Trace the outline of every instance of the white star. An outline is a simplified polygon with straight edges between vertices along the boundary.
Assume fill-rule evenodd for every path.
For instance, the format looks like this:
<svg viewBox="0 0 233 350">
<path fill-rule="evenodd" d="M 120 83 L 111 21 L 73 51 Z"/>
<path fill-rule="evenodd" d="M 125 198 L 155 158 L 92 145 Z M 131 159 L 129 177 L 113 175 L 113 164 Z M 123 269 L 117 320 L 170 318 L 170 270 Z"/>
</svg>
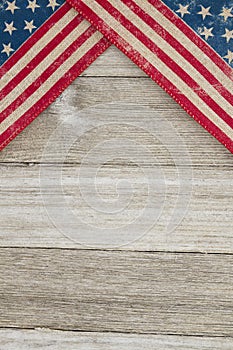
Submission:
<svg viewBox="0 0 233 350">
<path fill-rule="evenodd" d="M 34 27 L 33 20 L 29 22 L 25 20 L 24 21 L 26 25 L 24 28 L 24 30 L 29 30 L 30 33 L 32 33 L 32 30 L 37 27 L 35 25 Z"/>
<path fill-rule="evenodd" d="M 213 27 L 208 29 L 207 29 L 205 26 L 203 30 L 200 34 L 205 36 L 205 40 L 208 40 L 209 37 L 213 37 L 214 35 L 212 33 Z"/>
<path fill-rule="evenodd" d="M 229 17 L 233 17 L 233 14 L 231 13 L 232 9 L 232 7 L 228 9 L 224 7 L 223 8 L 223 9 L 221 13 L 220 12 L 220 16 L 223 16 L 224 17 L 224 21 L 226 22 L 228 18 Z"/>
<path fill-rule="evenodd" d="M 16 6 L 16 0 L 14 0 L 14 1 L 10 3 L 10 2 L 7 1 L 8 7 L 5 9 L 11 11 L 12 14 L 14 14 L 14 12 L 17 8 L 18 9 L 20 8 Z"/>
<path fill-rule="evenodd" d="M 202 17 L 204 20 L 206 17 L 207 16 L 212 16 L 212 15 L 209 11 L 211 7 L 211 6 L 206 8 L 201 5 L 200 4 L 201 10 L 201 11 L 197 13 L 203 16 Z"/>
<path fill-rule="evenodd" d="M 225 34 L 221 36 L 224 37 L 225 37 L 227 42 L 228 44 L 231 38 L 232 40 L 233 38 L 233 30 L 228 30 L 226 27 L 225 30 Z"/>
<path fill-rule="evenodd" d="M 47 7 L 51 7 L 54 12 L 56 6 L 60 6 L 59 5 L 56 1 L 57 0 L 47 0 L 49 1 L 49 5 L 48 3 Z"/>
<path fill-rule="evenodd" d="M 180 4 L 179 5 L 179 10 L 175 11 L 178 13 L 180 13 L 182 18 L 183 18 L 185 14 L 190 14 L 189 10 L 188 12 L 189 5 L 184 6 Z"/>
<path fill-rule="evenodd" d="M 11 43 L 7 44 L 3 44 L 4 49 L 0 52 L 5 53 L 6 53 L 8 57 L 10 56 L 10 52 L 14 51 L 11 47 Z"/>
<path fill-rule="evenodd" d="M 228 53 L 225 57 L 224 55 L 224 58 L 228 59 L 228 60 L 230 64 L 233 60 L 233 52 L 229 50 L 228 49 Z"/>
<path fill-rule="evenodd" d="M 16 30 L 18 30 L 12 25 L 14 25 L 13 21 L 10 23 L 6 23 L 5 21 L 5 27 L 4 32 L 9 32 L 10 35 L 12 35 L 12 32 Z"/>
<path fill-rule="evenodd" d="M 31 9 L 34 14 L 35 10 L 35 9 L 41 7 L 35 2 L 38 0 L 31 0 L 33 1 L 28 0 L 28 4 L 27 9 Z"/>
</svg>

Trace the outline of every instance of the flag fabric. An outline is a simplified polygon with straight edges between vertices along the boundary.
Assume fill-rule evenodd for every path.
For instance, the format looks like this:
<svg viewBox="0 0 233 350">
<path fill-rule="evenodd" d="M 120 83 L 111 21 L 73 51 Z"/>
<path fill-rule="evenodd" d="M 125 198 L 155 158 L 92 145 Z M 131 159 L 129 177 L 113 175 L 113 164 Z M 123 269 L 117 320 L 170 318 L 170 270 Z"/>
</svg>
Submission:
<svg viewBox="0 0 233 350">
<path fill-rule="evenodd" d="M 0 149 L 2 149 L 33 120 L 91 63 L 113 43 L 167 92 L 200 124 L 233 153 L 233 4 L 232 0 L 150 0 L 0 0 Z"/>
<path fill-rule="evenodd" d="M 0 149 L 2 149 L 31 122 L 83 71 L 111 44 L 75 10 L 64 0 L 0 0 Z"/>
<path fill-rule="evenodd" d="M 80 0 L 69 0 L 67 1 L 107 38 L 123 52 L 156 82 L 172 96 L 190 115 L 233 153 L 233 19 L 233 2 L 226 0 L 221 1 L 211 0 Z"/>
</svg>

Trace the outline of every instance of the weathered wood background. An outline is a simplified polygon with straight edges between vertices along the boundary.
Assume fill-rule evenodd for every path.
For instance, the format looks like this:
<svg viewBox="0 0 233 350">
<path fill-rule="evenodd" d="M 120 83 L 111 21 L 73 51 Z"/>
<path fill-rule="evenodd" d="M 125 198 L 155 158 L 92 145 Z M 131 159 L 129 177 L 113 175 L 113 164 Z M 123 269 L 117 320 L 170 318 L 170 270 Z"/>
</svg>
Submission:
<svg viewBox="0 0 233 350">
<path fill-rule="evenodd" d="M 0 191 L 0 349 L 133 349 L 214 349 L 233 349 L 233 173 L 232 155 L 194 121 L 168 96 L 117 50 L 111 47 L 40 116 L 0 154 Z M 106 228 L 113 227 L 121 229 L 121 225 L 136 218 L 144 206 L 148 195 L 144 177 L 151 169 L 160 169 L 155 180 L 157 188 L 165 179 L 166 193 L 162 213 L 156 222 L 153 214 L 156 203 L 162 201 L 163 193 L 158 190 L 157 196 L 148 204 L 147 211 L 139 227 L 144 234 L 122 246 L 107 249 L 104 243 L 94 247 L 80 244 L 61 233 L 48 215 L 41 192 L 41 172 L 55 178 L 61 170 L 60 145 L 57 140 L 44 157 L 45 147 L 54 130 L 71 115 L 86 108 L 102 104 L 91 117 L 86 109 L 82 123 L 91 118 L 92 130 L 82 135 L 71 147 L 62 165 L 63 189 L 68 198 L 70 208 L 89 226 Z M 101 166 L 98 176 L 98 191 L 103 202 L 110 203 L 120 195 L 125 201 L 131 196 L 131 187 L 126 185 L 117 193 L 117 180 L 128 180 L 134 184 L 135 194 L 130 207 L 111 216 L 97 215 L 81 197 L 77 176 L 85 157 L 91 150 L 93 155 L 86 167 L 82 181 L 87 192 L 94 172 L 106 155 L 94 148 L 104 140 L 112 140 L 111 156 L 116 151 L 116 157 Z M 177 147 L 177 139 L 166 129 L 163 136 L 172 149 L 172 153 L 145 130 L 156 126 L 156 117 L 148 121 L 145 117 L 148 107 L 157 115 L 163 115 L 181 137 L 190 156 L 191 164 L 180 164 L 187 187 L 191 188 L 189 204 L 181 222 L 170 235 L 164 234 L 166 225 L 174 209 L 179 191 L 178 170 L 173 158 L 182 159 L 182 147 Z M 120 138 L 136 142 L 142 147 L 142 154 L 134 153 L 132 162 L 125 159 L 117 142 Z M 123 128 L 106 118 L 106 127 L 100 128 L 96 127 L 103 116 L 104 104 L 113 102 L 111 113 L 127 123 L 132 123 L 133 127 Z M 135 122 L 125 105 L 140 104 L 140 111 L 135 111 Z M 57 196 L 57 185 L 50 180 L 49 193 L 52 198 Z M 99 198 L 90 190 L 87 194 L 94 206 L 98 206 Z M 143 131 L 135 126 L 138 117 L 148 124 Z M 127 235 L 134 237 L 133 225 L 129 225 Z M 149 149 L 150 153 L 143 153 L 143 149 Z M 148 232 L 143 231 L 148 226 Z"/>
</svg>

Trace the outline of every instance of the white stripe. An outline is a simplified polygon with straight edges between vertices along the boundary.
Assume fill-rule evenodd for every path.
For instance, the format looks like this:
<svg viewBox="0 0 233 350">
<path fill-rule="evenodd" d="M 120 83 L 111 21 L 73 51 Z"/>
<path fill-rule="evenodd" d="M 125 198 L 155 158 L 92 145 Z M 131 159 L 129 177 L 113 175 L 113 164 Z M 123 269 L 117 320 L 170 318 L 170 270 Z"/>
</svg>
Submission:
<svg viewBox="0 0 233 350">
<path fill-rule="evenodd" d="M 170 80 L 173 85 L 177 86 L 180 91 L 186 96 L 189 95 L 189 100 L 203 112 L 207 118 L 213 122 L 217 126 L 230 138 L 233 139 L 233 129 L 228 125 L 210 108 L 205 104 L 193 90 L 168 67 L 140 41 L 120 24 L 117 20 L 113 17 L 101 6 L 93 0 L 82 0 L 93 11 L 99 15 L 107 24 L 111 29 L 111 27 L 128 43 L 132 42 L 135 49 L 153 65 L 157 69 Z M 199 106 L 202 106 L 201 110 Z"/>
<path fill-rule="evenodd" d="M 168 43 L 140 18 L 127 6 L 120 1 L 114 0 L 108 0 L 111 4 L 117 8 L 124 16 L 127 12 L 127 19 L 132 23 L 144 33 L 153 42 L 174 61 L 178 66 L 182 67 L 183 70 L 188 73 L 188 75 L 194 79 L 196 83 L 200 86 L 202 90 L 206 91 L 209 96 L 215 101 L 217 101 L 218 105 L 224 110 L 227 110 L 228 114 L 233 115 L 233 107 L 199 72 L 180 54 Z M 233 90 L 233 84 L 232 82 L 231 90 Z"/>
<path fill-rule="evenodd" d="M 70 46 L 73 41 L 74 41 L 86 31 L 91 25 L 86 21 L 82 21 L 78 26 L 74 28 L 72 32 L 70 32 L 56 48 L 50 52 L 50 54 L 43 59 L 35 68 L 31 73 L 27 75 L 21 83 L 17 85 L 17 87 L 8 94 L 4 98 L 1 102 L 0 111 L 1 112 L 6 108 L 14 101 L 39 77 L 40 77 L 43 72 Z"/>
<path fill-rule="evenodd" d="M 26 67 L 29 62 L 44 48 L 51 40 L 55 38 L 57 34 L 61 32 L 67 25 L 70 22 L 77 16 L 77 12 L 73 9 L 69 11 L 54 25 L 31 47 L 25 55 L 21 57 L 19 61 L 14 65 L 11 68 L 1 79 L 1 89 L 2 89 L 8 84 L 10 80 L 16 76 L 22 69 Z"/>
<path fill-rule="evenodd" d="M 231 92 L 233 91 L 233 79 L 232 79 L 226 75 L 224 73 L 205 53 L 193 42 L 176 26 L 168 19 L 158 10 L 152 5 L 148 1 L 138 0 L 133 0 L 139 6 L 164 28 L 175 38 L 179 38 L 179 42 L 191 52 L 194 57 L 198 57 L 198 61 L 200 61 L 204 67 L 208 69 L 210 72 L 214 72 L 214 75 L 221 84 L 227 89 Z M 219 55 L 219 59 L 223 60 L 222 59 Z M 233 74 L 232 77 L 233 78 Z"/>
<path fill-rule="evenodd" d="M 87 53 L 90 49 L 96 45 L 103 36 L 100 32 L 95 32 L 92 36 L 85 41 L 82 46 L 77 49 L 45 82 L 45 83 L 40 86 L 37 91 L 36 91 L 16 110 L 7 118 L 1 123 L 0 128 L 0 135 L 9 128 L 15 122 L 27 111 L 41 98 L 48 92 L 65 73 Z"/>
</svg>

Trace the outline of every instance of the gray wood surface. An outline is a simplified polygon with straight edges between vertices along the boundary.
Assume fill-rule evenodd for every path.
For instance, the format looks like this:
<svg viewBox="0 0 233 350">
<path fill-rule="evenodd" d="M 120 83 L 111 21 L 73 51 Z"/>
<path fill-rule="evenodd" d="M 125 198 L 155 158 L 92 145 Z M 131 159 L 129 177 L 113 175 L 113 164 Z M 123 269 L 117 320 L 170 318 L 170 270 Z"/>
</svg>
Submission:
<svg viewBox="0 0 233 350">
<path fill-rule="evenodd" d="M 141 250 L 216 252 L 232 253 L 233 249 L 232 221 L 233 217 L 232 155 L 182 110 L 171 98 L 135 67 L 135 65 L 112 47 L 103 55 L 79 78 L 59 98 L 1 153 L 0 160 L 1 183 L 0 188 L 1 221 L 0 230 L 0 246 L 57 247 L 84 247 L 66 238 L 51 221 L 40 194 L 40 162 L 50 163 L 49 178 L 60 171 L 54 164 L 61 164 L 61 156 L 58 150 L 62 147 L 63 137 L 51 141 L 51 147 L 47 149 L 46 158 L 42 158 L 47 143 L 55 130 L 62 130 L 64 137 L 68 137 L 67 127 L 70 117 L 81 122 L 77 125 L 86 126 L 91 121 L 94 130 L 81 134 L 73 144 L 64 161 L 65 195 L 74 199 L 70 203 L 71 207 L 77 206 L 77 201 L 80 197 L 77 179 L 77 171 L 82 165 L 86 155 L 91 151 L 93 156 L 88 164 L 92 169 L 86 171 L 82 179 L 88 188 L 94 168 L 102 167 L 98 174 L 101 185 L 100 191 L 104 199 L 111 201 L 117 193 L 116 187 L 118 178 L 127 180 L 136 186 L 137 193 L 131 206 L 122 211 L 122 215 L 113 215 L 104 219 L 111 220 L 113 227 L 123 222 L 127 225 L 127 215 L 134 217 L 145 204 L 147 197 L 147 188 L 143 187 L 148 171 L 159 169 L 159 173 L 152 182 L 161 182 L 168 187 L 160 196 L 155 196 L 149 204 L 146 220 L 142 220 L 141 235 L 135 235 L 136 242 L 127 245 L 126 249 Z M 165 229 L 178 196 L 180 181 L 174 161 L 174 157 L 182 162 L 183 156 L 183 148 L 177 147 L 177 136 L 175 132 L 180 135 L 190 158 L 191 165 L 180 164 L 178 171 L 183 167 L 182 173 L 187 185 L 192 189 L 190 196 L 190 204 L 181 223 L 171 234 L 167 235 Z M 131 162 L 124 159 L 124 146 L 117 151 L 119 136 L 132 143 L 136 141 L 139 145 L 140 155 L 137 147 L 131 152 Z M 174 132 L 165 127 L 162 141 L 166 140 L 167 145 L 159 143 L 156 137 L 156 122 L 160 123 L 163 116 Z M 90 218 L 91 209 L 86 202 L 79 202 L 77 217 Z M 160 220 L 156 220 L 155 209 L 165 193 L 166 199 Z M 100 150 L 96 146 L 108 140 L 112 142 L 110 149 L 112 158 L 104 165 L 110 147 Z M 120 197 L 129 198 L 131 188 L 128 184 Z M 99 227 L 103 216 L 95 214 L 95 227 Z M 138 111 L 126 106 L 135 102 L 142 107 Z M 56 195 L 57 187 L 51 183 L 51 197 Z M 145 122 L 145 129 L 138 128 L 137 124 L 140 119 Z M 126 128 L 122 126 L 122 114 L 125 122 L 132 126 Z M 127 233 L 133 234 L 134 228 L 130 224 Z M 98 193 L 93 193 L 93 201 L 98 200 Z M 173 155 L 169 154 L 168 144 L 172 148 Z M 105 122 L 105 127 L 99 127 L 100 121 Z M 150 229 L 145 234 L 145 222 Z M 93 106 L 94 114 L 86 108 Z M 138 166 L 135 171 L 135 158 Z M 109 101 L 114 105 L 108 106 Z M 189 177 L 193 171 L 193 178 Z M 148 117 L 148 105 L 150 110 Z"/>
<path fill-rule="evenodd" d="M 98 175 L 98 181 L 99 191 L 92 192 L 92 176 L 96 169 L 93 165 L 85 169 L 84 180 L 85 188 L 91 187 L 89 194 L 94 202 L 90 204 L 83 198 L 77 178 L 77 172 L 80 166 L 67 164 L 63 167 L 64 191 L 68 210 L 74 210 L 74 222 L 77 229 L 77 235 L 74 242 L 68 234 L 68 227 L 59 232 L 59 226 L 53 223 L 48 214 L 46 208 L 51 211 L 55 204 L 59 189 L 56 183 L 51 180 L 58 178 L 61 170 L 58 166 L 44 165 L 43 169 L 50 178 L 49 195 L 52 201 L 45 202 L 41 195 L 40 170 L 39 164 L 25 165 L 19 164 L 18 166 L 2 164 L 1 191 L 0 246 L 56 247 L 72 247 L 80 249 L 96 246 L 91 244 L 91 240 L 80 240 L 79 232 L 82 228 L 81 223 L 93 226 L 93 235 L 97 234 L 97 229 L 114 227 L 120 229 L 129 236 L 128 245 L 122 246 L 125 241 L 118 240 L 114 247 L 130 250 L 172 251 L 221 252 L 229 253 L 233 251 L 232 219 L 233 211 L 232 205 L 233 199 L 232 172 L 230 168 L 217 169 L 213 171 L 211 168 L 202 169 L 198 168 L 193 169 L 193 176 L 189 206 L 182 214 L 183 220 L 171 234 L 167 234 L 166 228 L 176 204 L 179 188 L 179 180 L 174 168 L 164 165 L 162 174 L 166 177 L 167 188 L 165 192 L 166 196 L 160 218 L 156 217 L 156 209 L 164 198 L 164 192 L 156 193 L 150 199 L 149 206 L 146 207 L 148 195 L 144 177 L 141 169 L 126 166 L 109 165 L 102 168 Z M 116 184 L 119 179 L 127 180 L 134 185 L 135 194 L 131 200 L 131 188 L 128 183 L 120 192 L 120 200 L 123 201 L 122 211 L 110 214 L 98 210 L 100 192 L 103 201 L 106 197 L 110 202 L 108 203 L 115 208 L 114 201 L 117 193 Z M 158 184 L 163 183 L 162 175 L 158 178 L 151 180 L 150 186 L 154 188 Z M 136 232 L 133 223 L 137 216 L 142 218 Z M 106 247 L 108 231 L 103 234 L 102 247 Z M 128 201 L 130 202 L 128 207 L 124 207 Z M 63 206 L 59 212 L 63 214 Z M 183 171 L 188 176 L 188 170 Z M 144 168 L 145 174 L 149 170 Z M 143 212 L 144 206 L 148 209 Z"/>
<path fill-rule="evenodd" d="M 1 350 L 32 350 L 36 349 L 49 350 L 77 350 L 138 350 L 144 349 L 155 350 L 212 350 L 232 350 L 233 345 L 233 341 L 231 338 L 221 339 L 223 338 L 185 337 L 154 335 L 142 335 L 128 334 L 106 333 L 97 333 L 93 332 L 89 333 L 83 332 L 64 332 L 42 329 L 38 330 L 0 330 L 0 346 Z"/>
<path fill-rule="evenodd" d="M 90 331 L 105 331 L 162 334 L 222 336 L 233 336 L 233 276 L 232 271 L 233 255 L 180 254 L 106 251 L 90 251 L 55 249 L 1 249 L 0 251 L 1 262 L 0 271 L 1 280 L 0 287 L 1 302 L 0 327 L 8 326 L 27 328 L 46 327 L 54 329 Z"/>
<path fill-rule="evenodd" d="M 120 50 L 117 50 L 113 45 L 107 49 L 104 54 L 103 54 L 90 66 L 82 73 L 81 77 L 123 77 L 127 78 L 132 77 L 139 77 L 137 78 L 145 77 L 149 79 L 147 75 L 127 58 Z"/>
<path fill-rule="evenodd" d="M 232 155 L 183 111 L 179 106 L 115 48 L 111 47 L 42 114 L 0 154 L 0 349 L 83 349 L 159 349 L 163 350 L 184 349 L 232 349 L 233 325 L 233 282 L 232 278 L 233 248 L 233 210 Z M 92 236 L 105 229 L 97 249 L 83 240 L 73 240 L 50 218 L 54 207 L 58 206 L 57 196 L 60 189 L 56 181 L 61 174 L 66 207 L 83 223 L 92 228 Z M 124 226 L 130 239 L 127 245 L 118 245 L 112 250 L 106 250 L 106 229 L 115 228 L 120 232 Z M 181 200 L 181 215 L 183 219 L 172 233 L 168 234 L 165 228 L 177 204 L 177 198 Z M 65 158 L 61 160 L 61 153 L 65 138 L 69 139 L 73 121 L 77 131 L 92 127 L 88 132 L 81 132 L 75 140 Z M 113 215 L 107 215 L 104 210 L 111 208 L 116 198 L 128 205 Z M 156 170 L 156 176 L 150 178 L 149 185 L 157 189 L 156 195 L 148 198 L 147 177 Z M 135 220 L 139 216 L 142 220 L 136 227 L 140 232 L 135 235 L 135 226 L 126 224 Z M 155 210 L 165 199 L 161 214 L 155 222 Z M 81 180 L 84 190 L 84 197 L 79 185 L 78 174 L 83 169 Z M 101 143 L 110 141 L 109 150 L 98 148 Z M 98 170 L 96 187 L 93 191 L 93 174 Z M 78 220 L 74 227 L 81 232 L 83 227 Z M 130 147 L 132 160 L 124 157 Z M 182 206 L 188 198 L 189 203 L 186 212 Z M 45 184 L 50 198 L 45 202 Z M 171 127 L 162 128 L 164 119 Z M 142 216 L 142 210 L 148 201 L 148 207 Z M 40 327 L 51 330 L 28 330 Z M 184 153 L 190 157 L 188 163 Z M 20 330 L 7 329 L 9 326 Z M 46 148 L 48 140 L 52 143 Z M 87 162 L 85 157 L 91 154 Z"/>
</svg>

